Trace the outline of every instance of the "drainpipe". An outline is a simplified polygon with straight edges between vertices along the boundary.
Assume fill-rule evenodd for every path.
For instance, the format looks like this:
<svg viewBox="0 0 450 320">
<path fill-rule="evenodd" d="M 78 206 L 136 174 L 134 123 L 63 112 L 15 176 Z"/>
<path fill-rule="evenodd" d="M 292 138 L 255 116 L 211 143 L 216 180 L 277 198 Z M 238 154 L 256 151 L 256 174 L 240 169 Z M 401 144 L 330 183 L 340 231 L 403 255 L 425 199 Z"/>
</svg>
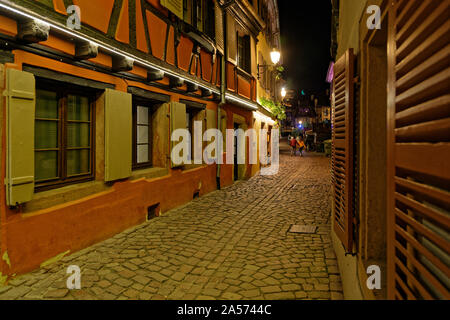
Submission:
<svg viewBox="0 0 450 320">
<path fill-rule="evenodd" d="M 218 106 L 217 113 L 217 118 L 218 130 L 222 131 L 221 124 L 222 124 L 221 117 L 221 112 L 222 108 L 226 103 L 225 95 L 226 89 L 226 83 L 227 79 L 226 72 L 227 50 L 227 20 L 226 9 L 230 6 L 234 4 L 235 0 L 231 0 L 224 3 L 223 5 L 219 5 L 222 11 L 222 24 L 224 44 L 224 52 L 221 58 L 221 101 Z M 221 188 L 220 178 L 221 174 L 221 164 L 217 162 L 217 172 L 216 176 L 217 188 L 219 191 Z M 223 157 L 223 154 L 219 155 Z"/>
</svg>

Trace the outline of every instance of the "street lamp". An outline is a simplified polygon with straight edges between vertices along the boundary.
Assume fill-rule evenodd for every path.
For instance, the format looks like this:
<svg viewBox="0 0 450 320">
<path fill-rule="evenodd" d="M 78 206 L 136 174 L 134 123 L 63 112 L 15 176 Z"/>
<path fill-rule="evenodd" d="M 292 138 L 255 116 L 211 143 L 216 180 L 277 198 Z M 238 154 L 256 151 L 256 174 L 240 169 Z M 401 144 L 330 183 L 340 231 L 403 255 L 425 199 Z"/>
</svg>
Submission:
<svg viewBox="0 0 450 320">
<path fill-rule="evenodd" d="M 286 89 L 283 87 L 281 90 L 281 95 L 283 99 L 286 97 L 287 93 Z"/>
<path fill-rule="evenodd" d="M 274 48 L 270 54 L 273 65 L 277 65 L 280 61 L 281 57 L 281 52 Z M 261 74 L 261 68 L 263 68 L 263 72 L 266 68 L 273 66 L 271 65 L 266 64 L 264 65 L 258 64 L 257 68 L 258 70 L 258 80 L 260 80 Z"/>
<path fill-rule="evenodd" d="M 278 50 L 274 49 L 273 50 L 270 55 L 271 55 L 271 58 L 272 62 L 274 65 L 278 64 L 281 58 L 281 54 Z"/>
</svg>

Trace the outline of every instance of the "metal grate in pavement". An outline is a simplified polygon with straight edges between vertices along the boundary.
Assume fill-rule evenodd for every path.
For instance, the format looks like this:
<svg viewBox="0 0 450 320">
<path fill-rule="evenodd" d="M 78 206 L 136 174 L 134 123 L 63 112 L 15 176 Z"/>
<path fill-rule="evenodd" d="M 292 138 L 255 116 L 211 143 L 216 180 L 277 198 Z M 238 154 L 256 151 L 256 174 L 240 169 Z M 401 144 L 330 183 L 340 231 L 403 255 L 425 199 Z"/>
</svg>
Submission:
<svg viewBox="0 0 450 320">
<path fill-rule="evenodd" d="M 317 226 L 305 225 L 291 225 L 290 230 L 289 228 L 289 233 L 306 234 L 315 234 L 317 230 Z"/>
</svg>

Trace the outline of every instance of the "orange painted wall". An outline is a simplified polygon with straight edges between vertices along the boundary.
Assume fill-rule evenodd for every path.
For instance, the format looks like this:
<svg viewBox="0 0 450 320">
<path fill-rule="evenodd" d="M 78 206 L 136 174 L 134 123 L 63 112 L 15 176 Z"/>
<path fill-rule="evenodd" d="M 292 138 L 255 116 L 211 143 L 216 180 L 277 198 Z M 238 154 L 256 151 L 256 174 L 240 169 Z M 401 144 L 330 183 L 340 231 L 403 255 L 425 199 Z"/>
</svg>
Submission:
<svg viewBox="0 0 450 320">
<path fill-rule="evenodd" d="M 149 11 L 146 11 L 147 18 L 150 37 L 152 48 L 152 55 L 162 60 L 163 59 L 165 46 L 167 25 L 164 21 L 160 19 L 154 14 Z"/>
<path fill-rule="evenodd" d="M 147 41 L 145 35 L 146 30 L 145 30 L 143 17 L 142 12 L 143 8 L 141 8 L 141 1 L 136 1 L 136 33 L 137 49 L 139 50 L 147 53 L 148 51 Z"/>
<path fill-rule="evenodd" d="M 81 15 L 81 19 L 82 23 L 85 23 L 104 33 L 108 32 L 108 27 L 114 3 L 114 0 L 96 0 L 94 1 L 90 0 L 73 0 L 73 4 L 80 6 Z M 101 10 L 98 9 L 101 8 Z"/>
<path fill-rule="evenodd" d="M 118 41 L 128 44 L 129 42 L 129 5 L 128 0 L 124 0 L 123 3 L 119 17 L 118 24 L 115 37 Z"/>
<path fill-rule="evenodd" d="M 12 267 L 4 264 L 2 273 L 8 275 L 25 273 L 38 267 L 42 262 L 70 249 L 71 253 L 108 238 L 128 228 L 145 222 L 148 207 L 160 203 L 162 212 L 166 211 L 181 205 L 193 199 L 193 194 L 197 191 L 200 181 L 202 185 L 200 196 L 217 189 L 215 180 L 216 166 L 210 166 L 206 168 L 195 169 L 189 172 L 173 171 L 172 175 L 162 178 L 147 180 L 143 179 L 130 182 L 116 182 L 112 190 L 44 210 L 29 214 L 10 213 L 8 218 L 2 225 L 2 232 L 5 236 L 2 245 L 7 251 Z"/>
</svg>

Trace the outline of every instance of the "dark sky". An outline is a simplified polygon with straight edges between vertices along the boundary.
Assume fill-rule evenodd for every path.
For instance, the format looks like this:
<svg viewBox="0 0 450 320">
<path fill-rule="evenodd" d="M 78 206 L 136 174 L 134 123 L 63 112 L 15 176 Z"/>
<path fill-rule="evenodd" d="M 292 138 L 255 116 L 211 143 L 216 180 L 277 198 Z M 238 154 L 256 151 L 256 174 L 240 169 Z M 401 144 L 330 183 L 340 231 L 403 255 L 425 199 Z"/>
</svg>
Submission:
<svg viewBox="0 0 450 320">
<path fill-rule="evenodd" d="M 330 87 L 325 81 L 331 57 L 330 52 L 331 30 L 331 0 L 278 0 L 280 15 L 280 21 L 283 63 L 287 71 L 288 89 L 303 90 L 306 92 L 316 92 L 325 90 Z"/>
</svg>

